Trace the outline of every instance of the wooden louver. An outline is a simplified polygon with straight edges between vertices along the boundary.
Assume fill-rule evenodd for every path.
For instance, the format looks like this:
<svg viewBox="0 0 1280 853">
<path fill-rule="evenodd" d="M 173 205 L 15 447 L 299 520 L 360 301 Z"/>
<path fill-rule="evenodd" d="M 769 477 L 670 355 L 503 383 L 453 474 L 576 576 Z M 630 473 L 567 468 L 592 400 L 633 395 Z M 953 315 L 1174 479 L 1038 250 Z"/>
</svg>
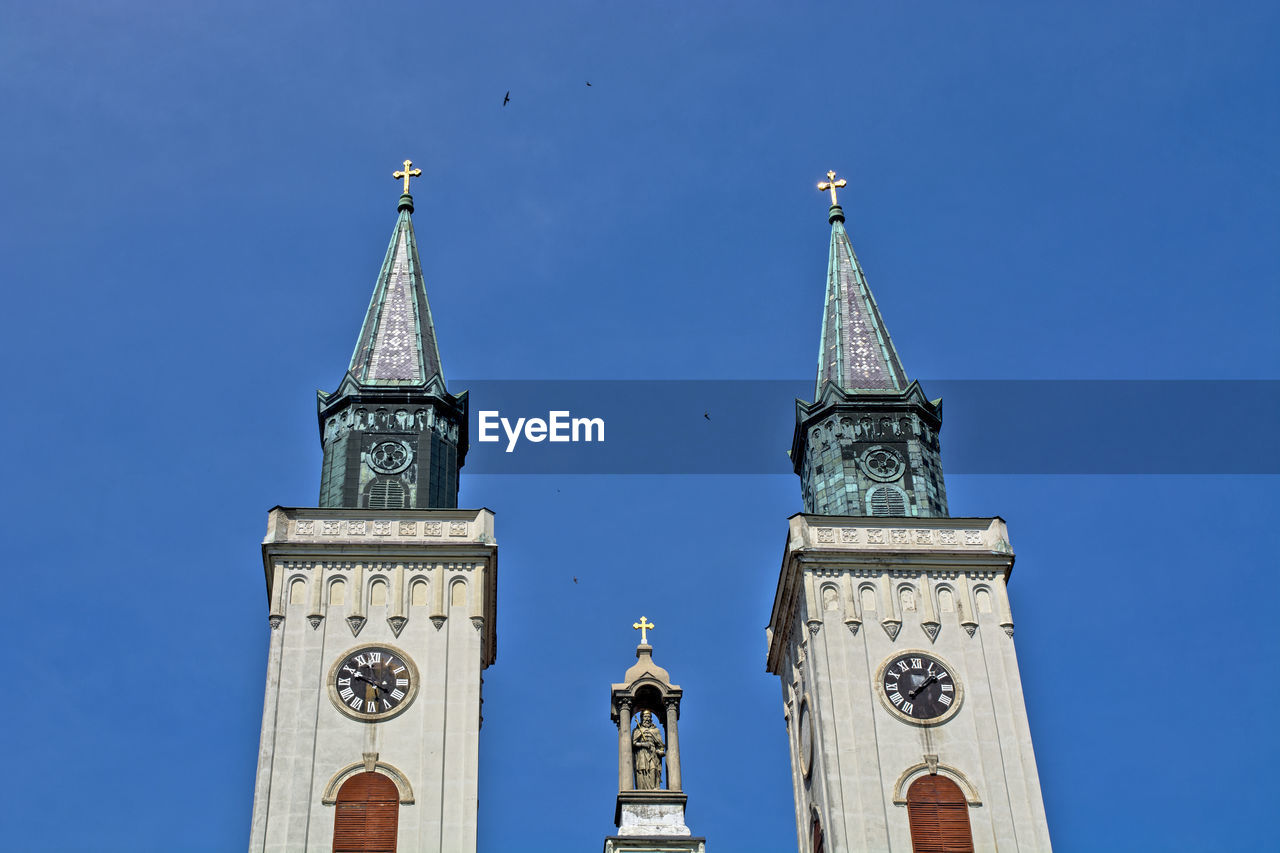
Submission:
<svg viewBox="0 0 1280 853">
<path fill-rule="evenodd" d="M 871 493 L 871 502 L 872 516 L 903 516 L 907 513 L 902 494 L 892 487 L 886 486 L 881 486 L 874 489 Z"/>
<path fill-rule="evenodd" d="M 354 776 L 343 784 L 338 793 L 336 805 L 333 853 L 396 853 L 399 796 L 396 786 L 389 778 L 374 772 L 366 772 Z"/>
<path fill-rule="evenodd" d="M 908 790 L 907 803 L 913 849 L 914 853 L 973 853 L 974 849 L 967 804 L 960 788 L 951 780 L 939 775 L 929 775 L 916 780 Z"/>
</svg>

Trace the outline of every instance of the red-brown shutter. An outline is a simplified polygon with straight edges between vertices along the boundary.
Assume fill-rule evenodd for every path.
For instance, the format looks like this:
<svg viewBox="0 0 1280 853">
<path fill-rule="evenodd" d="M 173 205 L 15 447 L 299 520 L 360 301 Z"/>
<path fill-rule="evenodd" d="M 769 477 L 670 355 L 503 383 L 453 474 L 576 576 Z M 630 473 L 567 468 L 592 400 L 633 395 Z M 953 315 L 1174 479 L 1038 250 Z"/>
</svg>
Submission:
<svg viewBox="0 0 1280 853">
<path fill-rule="evenodd" d="M 912 784 L 908 791 L 908 812 L 914 853 L 973 853 L 974 849 L 967 805 L 961 790 L 953 781 L 942 776 L 932 775 L 922 777 Z"/>
<path fill-rule="evenodd" d="M 817 817 L 814 817 L 812 825 L 812 853 L 824 853 L 824 838 L 820 822 Z"/>
<path fill-rule="evenodd" d="M 395 784 L 386 777 L 374 772 L 366 772 L 354 776 L 342 785 L 337 795 L 333 852 L 338 853 L 396 853 L 399 796 Z"/>
</svg>

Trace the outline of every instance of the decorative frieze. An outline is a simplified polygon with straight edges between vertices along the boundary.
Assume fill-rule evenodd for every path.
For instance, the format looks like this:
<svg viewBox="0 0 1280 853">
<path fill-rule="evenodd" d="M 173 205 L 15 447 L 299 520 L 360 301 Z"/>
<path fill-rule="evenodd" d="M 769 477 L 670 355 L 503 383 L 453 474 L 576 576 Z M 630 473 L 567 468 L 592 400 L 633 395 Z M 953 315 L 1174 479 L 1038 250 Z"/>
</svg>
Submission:
<svg viewBox="0 0 1280 853">
<path fill-rule="evenodd" d="M 446 536 L 445 522 L 439 521 L 395 520 L 389 519 L 356 519 L 352 520 L 332 519 L 299 519 L 294 522 L 294 534 L 301 537 L 319 536 L 338 537 L 394 537 L 412 539 L 439 539 Z M 447 536 L 451 538 L 468 537 L 471 533 L 471 525 L 467 520 L 447 521 Z M 842 538 L 842 542 L 856 542 L 856 531 L 852 531 L 855 539 Z M 830 541 L 835 542 L 835 530 L 829 530 Z"/>
</svg>

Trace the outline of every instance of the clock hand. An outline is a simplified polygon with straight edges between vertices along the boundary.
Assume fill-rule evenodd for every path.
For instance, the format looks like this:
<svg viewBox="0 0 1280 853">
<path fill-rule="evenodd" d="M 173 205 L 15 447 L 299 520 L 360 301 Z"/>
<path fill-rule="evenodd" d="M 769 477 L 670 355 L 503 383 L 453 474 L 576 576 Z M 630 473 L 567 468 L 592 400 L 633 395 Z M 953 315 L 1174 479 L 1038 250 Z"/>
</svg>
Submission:
<svg viewBox="0 0 1280 853">
<path fill-rule="evenodd" d="M 931 684 L 937 681 L 937 676 L 931 675 L 920 685 L 909 693 L 909 698 L 913 699 L 924 689 Z"/>
</svg>

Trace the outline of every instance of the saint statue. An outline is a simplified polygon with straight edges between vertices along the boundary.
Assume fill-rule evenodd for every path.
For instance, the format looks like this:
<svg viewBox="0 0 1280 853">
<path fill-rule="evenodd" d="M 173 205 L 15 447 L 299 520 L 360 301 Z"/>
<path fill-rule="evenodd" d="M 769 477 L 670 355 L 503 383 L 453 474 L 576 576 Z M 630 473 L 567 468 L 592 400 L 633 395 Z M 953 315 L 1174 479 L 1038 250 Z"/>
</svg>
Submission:
<svg viewBox="0 0 1280 853">
<path fill-rule="evenodd" d="M 635 778 L 635 789 L 640 790 L 657 790 L 660 786 L 662 759 L 665 754 L 665 746 L 660 729 L 653 723 L 651 712 L 646 710 L 641 713 L 641 720 L 633 732 L 632 738 Z"/>
</svg>

